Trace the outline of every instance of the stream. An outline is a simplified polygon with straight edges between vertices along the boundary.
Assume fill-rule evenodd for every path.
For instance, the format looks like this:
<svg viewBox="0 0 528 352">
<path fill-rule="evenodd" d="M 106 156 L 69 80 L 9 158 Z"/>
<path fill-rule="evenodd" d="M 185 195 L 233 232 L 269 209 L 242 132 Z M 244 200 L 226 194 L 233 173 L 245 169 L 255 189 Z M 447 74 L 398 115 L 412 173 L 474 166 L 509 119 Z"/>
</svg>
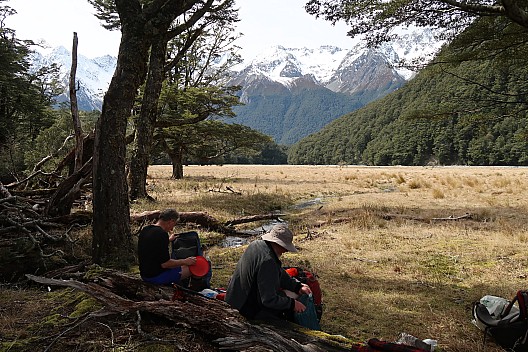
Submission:
<svg viewBox="0 0 528 352">
<path fill-rule="evenodd" d="M 271 230 L 271 228 L 277 224 L 287 224 L 287 221 L 273 220 L 270 222 L 253 229 L 240 231 L 249 237 L 227 236 L 220 244 L 220 246 L 226 248 L 236 248 L 242 246 L 252 241 L 251 237 L 255 237 L 260 236 L 267 232 Z M 324 204 L 321 198 L 316 198 L 311 200 L 300 203 L 293 206 L 292 208 L 297 210 L 320 204 Z"/>
</svg>

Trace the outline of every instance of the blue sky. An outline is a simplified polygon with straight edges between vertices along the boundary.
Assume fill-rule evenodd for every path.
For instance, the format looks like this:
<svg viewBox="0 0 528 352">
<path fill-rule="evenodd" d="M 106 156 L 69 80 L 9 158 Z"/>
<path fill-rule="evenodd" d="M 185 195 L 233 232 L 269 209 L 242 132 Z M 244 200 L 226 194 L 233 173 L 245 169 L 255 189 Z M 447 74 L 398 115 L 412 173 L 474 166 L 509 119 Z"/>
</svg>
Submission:
<svg viewBox="0 0 528 352">
<path fill-rule="evenodd" d="M 242 55 L 249 58 L 264 47 L 272 45 L 282 45 L 288 47 L 303 47 L 314 48 L 324 45 L 335 45 L 346 49 L 352 47 L 352 39 L 346 37 L 347 28 L 343 23 L 333 27 L 329 22 L 309 16 L 304 10 L 305 0 L 237 0 L 237 6 L 240 8 L 238 30 L 244 34 L 237 44 L 243 47 Z M 18 14 L 8 18 L 6 22 L 7 26 L 17 31 L 17 37 L 21 39 L 30 39 L 37 41 L 43 39 L 52 47 L 62 45 L 69 49 L 72 47 L 73 32 L 77 32 L 79 40 L 78 52 L 89 57 L 94 57 L 108 54 L 116 56 L 120 36 L 119 32 L 110 32 L 101 27 L 99 21 L 93 16 L 94 10 L 86 0 L 9 0 L 5 4 L 17 10 Z"/>
</svg>

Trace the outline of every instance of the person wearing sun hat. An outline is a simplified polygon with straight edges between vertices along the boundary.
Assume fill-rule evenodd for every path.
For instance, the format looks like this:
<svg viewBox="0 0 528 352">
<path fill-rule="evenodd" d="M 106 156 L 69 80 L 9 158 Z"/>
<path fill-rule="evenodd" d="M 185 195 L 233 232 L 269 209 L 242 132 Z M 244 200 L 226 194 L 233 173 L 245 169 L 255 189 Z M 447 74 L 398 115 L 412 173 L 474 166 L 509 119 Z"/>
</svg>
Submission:
<svg viewBox="0 0 528 352">
<path fill-rule="evenodd" d="M 289 276 L 285 271 L 279 258 L 284 252 L 298 252 L 293 243 L 293 232 L 284 224 L 277 224 L 267 233 L 263 235 L 261 240 L 253 241 L 247 248 L 238 262 L 227 289 L 225 301 L 248 319 L 265 320 L 286 319 L 291 320 L 294 314 L 303 312 L 306 308 L 304 304 L 294 298 L 288 296 L 285 292 L 290 291 L 299 295 L 311 293 L 310 287 Z"/>
</svg>

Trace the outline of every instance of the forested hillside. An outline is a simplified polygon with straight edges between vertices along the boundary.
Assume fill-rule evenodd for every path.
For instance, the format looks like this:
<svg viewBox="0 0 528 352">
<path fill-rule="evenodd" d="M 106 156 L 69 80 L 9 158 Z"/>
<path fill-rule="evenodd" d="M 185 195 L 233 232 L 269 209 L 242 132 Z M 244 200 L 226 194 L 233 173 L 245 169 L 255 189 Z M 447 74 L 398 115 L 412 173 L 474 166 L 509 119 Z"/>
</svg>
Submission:
<svg viewBox="0 0 528 352">
<path fill-rule="evenodd" d="M 315 55 L 313 50 L 277 48 L 273 51 L 251 61 L 249 65 L 239 72 L 234 72 L 230 84 L 242 87 L 239 93 L 243 105 L 234 107 L 235 117 L 230 121 L 248 126 L 270 136 L 279 144 L 290 145 L 319 130 L 338 117 L 362 107 L 374 100 L 384 96 L 403 85 L 406 81 L 403 74 L 409 74 L 409 70 L 397 71 L 389 59 L 399 58 L 397 49 L 399 42 L 387 45 L 382 49 L 365 48 L 363 43 L 342 54 L 343 50 L 333 47 L 321 47 Z M 409 40 L 413 49 L 419 48 L 423 53 L 423 41 Z M 325 60 L 320 58 L 323 52 Z M 413 33 L 413 38 L 419 34 Z"/>
<path fill-rule="evenodd" d="M 319 130 L 331 121 L 347 112 L 354 110 L 364 104 L 342 93 L 336 93 L 324 88 L 305 89 L 290 92 L 285 89 L 277 94 L 251 96 L 251 104 L 238 106 L 233 109 L 239 117 L 235 121 L 242 120 L 247 125 L 268 135 L 276 136 L 278 144 L 291 144 L 310 133 Z"/>
<path fill-rule="evenodd" d="M 337 119 L 322 130 L 305 138 L 290 149 L 289 164 L 335 164 L 340 163 L 378 165 L 423 165 L 428 163 L 482 165 L 528 165 L 528 127 L 527 114 L 528 70 L 523 53 L 528 52 L 528 46 L 525 41 L 526 31 L 514 25 L 505 25 L 497 20 L 486 19 L 479 21 L 440 53 L 436 60 L 406 85 L 395 92 L 361 109 Z M 480 45 L 470 47 L 467 43 L 481 37 Z"/>
</svg>

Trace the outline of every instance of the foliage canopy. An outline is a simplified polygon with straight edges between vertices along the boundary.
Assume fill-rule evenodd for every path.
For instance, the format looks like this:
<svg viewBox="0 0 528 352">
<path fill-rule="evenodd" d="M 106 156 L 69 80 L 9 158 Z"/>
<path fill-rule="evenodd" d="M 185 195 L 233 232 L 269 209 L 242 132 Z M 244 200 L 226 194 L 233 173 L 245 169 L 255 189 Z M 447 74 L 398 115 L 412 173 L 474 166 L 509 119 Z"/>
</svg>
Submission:
<svg viewBox="0 0 528 352">
<path fill-rule="evenodd" d="M 487 165 L 528 165 L 528 71 L 524 60 L 519 53 L 528 51 L 525 33 L 519 26 L 505 23 L 504 19 L 484 18 L 479 20 L 442 51 L 432 65 L 422 71 L 406 85 L 388 96 L 333 122 L 320 131 L 306 138 L 290 149 L 289 164 L 334 164 L 403 165 L 450 164 Z M 501 26 L 506 29 L 493 38 L 494 52 L 478 50 L 475 46 L 467 46 L 467 42 L 474 42 Z M 480 47 L 493 44 L 488 35 Z"/>
<path fill-rule="evenodd" d="M 1 5 L 4 0 L 0 1 L 0 178 L 12 179 L 19 177 L 19 172 L 25 170 L 27 166 L 24 161 L 24 153 L 31 148 L 34 141 L 42 130 L 50 126 L 53 121 L 53 113 L 50 106 L 53 102 L 53 98 L 57 93 L 57 67 L 53 65 L 49 67 L 45 67 L 37 71 L 32 71 L 30 65 L 30 58 L 32 42 L 17 38 L 15 31 L 5 26 L 4 22 L 7 17 L 16 13 L 12 8 Z"/>
<path fill-rule="evenodd" d="M 522 27 L 528 28 L 528 19 L 527 4 L 525 0 L 504 0 L 500 1 L 486 0 L 463 1 L 453 0 L 388 0 L 309 0 L 304 8 L 308 13 L 333 22 L 344 21 L 351 26 L 349 36 L 364 35 L 372 46 L 389 40 L 396 35 L 395 28 L 402 26 L 432 27 L 444 38 L 453 38 L 460 33 L 476 19 L 482 17 L 493 17 L 505 19 Z"/>
</svg>

